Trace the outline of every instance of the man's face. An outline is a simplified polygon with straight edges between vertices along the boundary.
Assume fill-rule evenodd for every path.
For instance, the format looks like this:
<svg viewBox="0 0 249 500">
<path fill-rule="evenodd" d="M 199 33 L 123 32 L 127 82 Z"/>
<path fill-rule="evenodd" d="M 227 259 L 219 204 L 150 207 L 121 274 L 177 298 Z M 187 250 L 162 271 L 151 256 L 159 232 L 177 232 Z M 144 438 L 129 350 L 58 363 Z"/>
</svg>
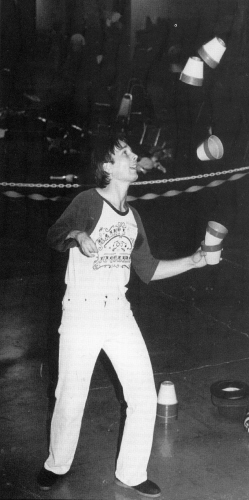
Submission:
<svg viewBox="0 0 249 500">
<path fill-rule="evenodd" d="M 115 148 L 113 158 L 114 163 L 108 165 L 111 165 L 111 178 L 116 180 L 128 182 L 130 183 L 135 181 L 138 177 L 137 170 L 137 155 L 133 153 L 131 149 L 125 142 L 120 142 L 121 148 Z"/>
</svg>

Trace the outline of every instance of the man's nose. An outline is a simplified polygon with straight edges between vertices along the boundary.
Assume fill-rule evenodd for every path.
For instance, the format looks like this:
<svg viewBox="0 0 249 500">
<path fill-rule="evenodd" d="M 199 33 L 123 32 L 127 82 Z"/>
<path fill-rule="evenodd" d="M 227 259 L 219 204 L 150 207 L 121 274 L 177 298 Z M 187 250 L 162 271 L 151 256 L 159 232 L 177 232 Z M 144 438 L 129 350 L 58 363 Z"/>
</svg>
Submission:
<svg viewBox="0 0 249 500">
<path fill-rule="evenodd" d="M 132 153 L 132 160 L 136 161 L 138 157 L 139 156 L 134 153 Z"/>
</svg>

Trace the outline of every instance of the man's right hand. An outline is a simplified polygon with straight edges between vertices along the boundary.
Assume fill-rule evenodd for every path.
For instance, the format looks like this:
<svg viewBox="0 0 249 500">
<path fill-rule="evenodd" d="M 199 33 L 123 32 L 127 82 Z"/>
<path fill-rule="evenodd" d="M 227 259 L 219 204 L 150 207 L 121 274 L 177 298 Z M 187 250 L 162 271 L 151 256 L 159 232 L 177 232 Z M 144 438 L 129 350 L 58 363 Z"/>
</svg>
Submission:
<svg viewBox="0 0 249 500">
<path fill-rule="evenodd" d="M 96 246 L 96 245 L 90 236 L 85 232 L 75 230 L 73 231 L 72 231 L 68 234 L 67 239 L 72 238 L 76 240 L 82 253 L 86 256 L 89 257 L 94 257 L 97 252 L 98 254 L 98 250 Z"/>
</svg>

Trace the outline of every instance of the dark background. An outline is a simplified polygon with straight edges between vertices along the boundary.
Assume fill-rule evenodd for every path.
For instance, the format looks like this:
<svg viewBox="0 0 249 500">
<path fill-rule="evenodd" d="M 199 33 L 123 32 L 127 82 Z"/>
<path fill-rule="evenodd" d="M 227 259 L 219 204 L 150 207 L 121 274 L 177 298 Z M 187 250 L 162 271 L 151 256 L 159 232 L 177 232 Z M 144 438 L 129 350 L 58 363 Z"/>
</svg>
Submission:
<svg viewBox="0 0 249 500">
<path fill-rule="evenodd" d="M 126 0 L 0 0 L 0 304 L 0 352 L 1 428 L 0 479 L 3 498 L 37 498 L 36 474 L 46 457 L 46 436 L 49 426 L 57 377 L 58 335 L 67 255 L 51 251 L 46 244 L 46 232 L 76 194 L 95 184 L 90 165 L 90 154 L 96 140 L 104 140 L 112 129 L 123 130 L 140 159 L 157 157 L 164 171 L 154 167 L 139 173 L 138 181 L 147 183 L 130 187 L 129 198 L 141 215 L 152 251 L 156 257 L 169 259 L 193 253 L 204 238 L 208 219 L 220 222 L 228 228 L 220 264 L 170 279 L 143 285 L 132 271 L 128 295 L 148 347 L 157 386 L 161 380 L 169 378 L 175 382 L 179 401 L 179 425 L 169 434 L 157 426 L 151 464 L 155 479 L 172 499 L 248 499 L 248 451 L 247 435 L 242 439 L 243 423 L 231 424 L 219 419 L 210 401 L 209 386 L 219 378 L 248 378 L 248 231 L 249 91 L 249 9 L 247 0 Z M 72 474 L 64 488 L 50 495 L 54 498 L 119 499 L 111 490 L 113 465 L 120 429 L 120 408 L 112 393 L 113 385 L 124 418 L 124 405 L 121 388 L 107 358 L 101 353 L 94 372 L 85 420 L 83 445 L 79 447 Z M 198 48 L 215 36 L 221 37 L 226 42 L 226 51 L 217 68 L 211 69 L 205 63 L 203 86 L 197 87 L 180 82 L 179 75 L 189 57 L 197 55 Z M 200 161 L 196 154 L 197 146 L 211 134 L 217 135 L 224 145 L 224 155 L 220 160 Z M 120 114 L 126 92 L 132 95 L 131 110 L 122 118 Z"/>
</svg>

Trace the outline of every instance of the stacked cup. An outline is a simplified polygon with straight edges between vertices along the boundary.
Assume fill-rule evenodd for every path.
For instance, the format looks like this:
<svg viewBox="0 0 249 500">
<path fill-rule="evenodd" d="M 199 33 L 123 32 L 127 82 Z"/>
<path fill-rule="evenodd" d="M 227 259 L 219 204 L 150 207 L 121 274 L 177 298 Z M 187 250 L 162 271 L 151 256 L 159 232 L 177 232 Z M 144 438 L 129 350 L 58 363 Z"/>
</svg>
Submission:
<svg viewBox="0 0 249 500">
<path fill-rule="evenodd" d="M 157 402 L 157 417 L 160 422 L 166 424 L 170 423 L 178 418 L 178 403 L 176 395 L 175 388 L 174 384 L 170 381 L 165 381 L 161 383 L 158 395 Z"/>
<path fill-rule="evenodd" d="M 206 260 L 207 264 L 212 265 L 218 264 L 220 260 L 221 253 L 223 244 L 223 240 L 228 232 L 227 228 L 221 224 L 214 221 L 209 221 L 206 230 L 205 241 L 202 242 L 201 247 L 202 245 L 202 250 L 206 252 Z"/>
</svg>

